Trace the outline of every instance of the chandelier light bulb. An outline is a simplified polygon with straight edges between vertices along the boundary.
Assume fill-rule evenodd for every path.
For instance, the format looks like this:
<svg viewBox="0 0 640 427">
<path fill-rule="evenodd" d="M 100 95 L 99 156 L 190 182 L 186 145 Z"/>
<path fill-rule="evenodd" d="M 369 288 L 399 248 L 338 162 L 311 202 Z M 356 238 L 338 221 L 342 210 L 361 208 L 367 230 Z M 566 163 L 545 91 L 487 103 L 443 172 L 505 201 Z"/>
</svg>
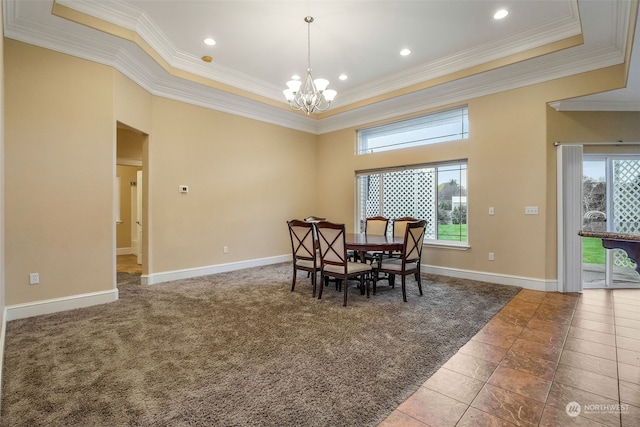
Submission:
<svg viewBox="0 0 640 427">
<path fill-rule="evenodd" d="M 292 80 L 287 82 L 287 85 L 290 91 L 294 93 L 294 94 L 298 92 L 302 83 L 300 80 Z"/>
<path fill-rule="evenodd" d="M 334 90 L 330 89 L 324 91 L 323 94 L 324 97 L 327 102 L 332 102 L 335 97 L 337 94 L 338 93 Z"/>
</svg>

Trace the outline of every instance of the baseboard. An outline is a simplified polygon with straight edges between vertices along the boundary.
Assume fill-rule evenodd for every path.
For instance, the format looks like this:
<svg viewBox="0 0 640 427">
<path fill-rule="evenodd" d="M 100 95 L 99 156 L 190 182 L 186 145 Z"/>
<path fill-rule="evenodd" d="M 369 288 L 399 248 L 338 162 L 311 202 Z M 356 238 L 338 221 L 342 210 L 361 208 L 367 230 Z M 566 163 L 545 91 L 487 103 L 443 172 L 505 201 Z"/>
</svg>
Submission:
<svg viewBox="0 0 640 427">
<path fill-rule="evenodd" d="M 421 272 L 439 275 L 506 285 L 522 287 L 522 288 L 543 291 L 557 291 L 557 280 L 546 280 L 515 276 L 474 271 L 433 266 L 422 264 Z M 272 257 L 224 264 L 156 273 L 142 276 L 141 283 L 145 285 L 151 285 L 176 280 L 185 279 L 238 270 L 248 268 L 287 262 L 291 260 L 290 254 Z"/>
<path fill-rule="evenodd" d="M 13 305 L 6 307 L 5 321 L 15 320 L 44 314 L 48 314 L 63 311 L 111 302 L 118 300 L 118 289 L 113 290 L 98 292 L 75 295 L 72 296 Z"/>
<path fill-rule="evenodd" d="M 291 255 L 282 255 L 272 257 L 222 264 L 186 269 L 162 272 L 146 275 L 142 275 L 141 282 L 144 285 L 152 285 L 175 280 L 185 279 L 238 270 L 249 268 L 274 264 L 291 261 Z"/>
<path fill-rule="evenodd" d="M 425 273 L 478 281 L 521 287 L 527 289 L 542 291 L 557 291 L 558 285 L 557 280 L 547 280 L 523 277 L 499 274 L 441 267 L 421 264 L 421 271 Z"/>
<path fill-rule="evenodd" d="M 118 300 L 118 289 L 107 291 L 83 294 L 60 298 L 7 306 L 4 313 L 2 334 L 4 332 L 4 323 L 13 320 L 106 303 Z M 290 254 L 271 257 L 188 269 L 177 270 L 157 273 L 141 276 L 142 285 L 152 285 L 170 281 L 190 278 L 286 262 L 291 260 Z M 439 275 L 520 287 L 527 289 L 543 291 L 557 291 L 557 280 L 546 280 L 506 275 L 434 266 L 422 264 L 422 272 Z"/>
<path fill-rule="evenodd" d="M 133 254 L 133 248 L 129 247 L 124 247 L 126 248 L 117 248 L 116 251 L 116 255 L 126 255 Z"/>
</svg>

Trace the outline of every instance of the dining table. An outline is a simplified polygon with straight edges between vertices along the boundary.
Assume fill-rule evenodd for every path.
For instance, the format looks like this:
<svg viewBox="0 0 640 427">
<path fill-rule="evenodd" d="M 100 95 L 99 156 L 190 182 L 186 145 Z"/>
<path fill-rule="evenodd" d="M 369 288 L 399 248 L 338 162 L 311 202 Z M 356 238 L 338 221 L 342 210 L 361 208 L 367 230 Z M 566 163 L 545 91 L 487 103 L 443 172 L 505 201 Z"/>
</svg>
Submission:
<svg viewBox="0 0 640 427">
<path fill-rule="evenodd" d="M 402 237 L 379 235 L 374 235 L 362 233 L 345 233 L 345 246 L 347 250 L 352 250 L 358 253 L 358 258 L 364 261 L 366 252 L 385 252 L 402 251 L 404 244 L 404 238 Z"/>
</svg>

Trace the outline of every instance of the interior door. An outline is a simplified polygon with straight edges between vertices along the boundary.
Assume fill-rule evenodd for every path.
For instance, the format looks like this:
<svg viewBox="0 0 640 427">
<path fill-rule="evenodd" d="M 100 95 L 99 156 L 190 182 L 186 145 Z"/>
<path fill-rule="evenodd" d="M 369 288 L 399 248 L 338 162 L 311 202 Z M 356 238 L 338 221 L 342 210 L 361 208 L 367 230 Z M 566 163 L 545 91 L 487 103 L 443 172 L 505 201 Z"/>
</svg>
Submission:
<svg viewBox="0 0 640 427">
<path fill-rule="evenodd" d="M 141 265 L 142 263 L 142 246 L 143 248 L 142 239 L 143 232 L 142 213 L 142 197 L 143 189 L 142 172 L 140 169 L 137 173 L 136 179 L 137 183 L 136 188 L 136 225 L 137 247 L 136 249 L 137 263 Z"/>
</svg>

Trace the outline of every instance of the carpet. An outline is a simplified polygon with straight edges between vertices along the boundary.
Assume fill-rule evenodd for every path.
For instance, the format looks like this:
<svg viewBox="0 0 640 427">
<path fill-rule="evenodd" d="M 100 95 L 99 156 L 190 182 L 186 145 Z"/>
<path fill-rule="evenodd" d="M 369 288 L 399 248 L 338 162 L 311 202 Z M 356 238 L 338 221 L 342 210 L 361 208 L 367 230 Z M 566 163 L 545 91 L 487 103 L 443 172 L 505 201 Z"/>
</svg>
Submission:
<svg viewBox="0 0 640 427">
<path fill-rule="evenodd" d="M 300 273 L 295 291 L 290 293 L 291 267 L 286 263 L 148 286 L 139 285 L 139 275 L 118 274 L 119 300 L 108 304 L 12 321 L 7 324 L 2 397 L 1 426 L 376 426 L 460 348 L 518 292 L 521 288 L 423 275 L 424 296 L 420 297 L 414 279 L 407 279 L 408 303 L 403 302 L 399 284 L 393 289 L 381 282 L 376 295 L 367 300 L 352 284 L 347 308 L 342 306 L 342 294 L 329 285 L 320 301 L 311 297 L 310 280 Z"/>
</svg>

